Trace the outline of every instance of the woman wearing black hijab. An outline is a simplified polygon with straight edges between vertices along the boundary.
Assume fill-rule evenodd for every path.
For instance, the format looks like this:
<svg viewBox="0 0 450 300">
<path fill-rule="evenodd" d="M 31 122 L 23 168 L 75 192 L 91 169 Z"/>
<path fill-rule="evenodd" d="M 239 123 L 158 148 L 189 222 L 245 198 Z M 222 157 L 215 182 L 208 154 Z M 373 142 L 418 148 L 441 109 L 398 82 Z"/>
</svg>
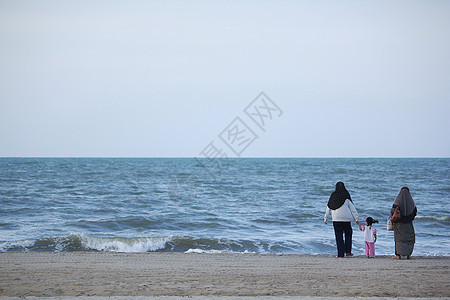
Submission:
<svg viewBox="0 0 450 300">
<path fill-rule="evenodd" d="M 353 204 L 350 194 L 345 187 L 343 182 L 337 182 L 335 191 L 331 195 L 328 202 L 324 220 L 326 225 L 327 223 L 330 211 L 331 211 L 335 235 L 338 254 L 337 257 L 344 257 L 344 252 L 346 256 L 354 256 L 351 252 L 352 246 L 352 232 L 351 221 L 354 220 L 358 225 L 361 230 L 361 226 L 358 220 L 358 214 Z M 343 236 L 345 233 L 345 241 Z"/>
<path fill-rule="evenodd" d="M 412 254 L 415 242 L 415 233 L 412 221 L 413 221 L 417 213 L 417 209 L 414 202 L 412 198 L 408 187 L 402 187 L 400 193 L 396 198 L 394 202 L 393 206 L 391 210 L 391 215 L 398 206 L 399 208 L 401 217 L 399 221 L 393 223 L 395 246 L 395 254 L 394 258 L 399 259 L 403 256 L 406 256 L 408 260 Z"/>
</svg>

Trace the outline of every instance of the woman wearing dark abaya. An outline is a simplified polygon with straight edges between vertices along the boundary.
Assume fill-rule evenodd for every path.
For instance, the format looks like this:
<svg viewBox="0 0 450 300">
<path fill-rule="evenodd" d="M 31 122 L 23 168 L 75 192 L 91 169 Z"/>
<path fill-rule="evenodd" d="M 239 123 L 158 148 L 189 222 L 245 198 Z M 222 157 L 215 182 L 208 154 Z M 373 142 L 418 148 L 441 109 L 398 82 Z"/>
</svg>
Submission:
<svg viewBox="0 0 450 300">
<path fill-rule="evenodd" d="M 358 225 L 361 230 L 361 226 L 357 219 L 358 218 L 358 214 L 354 206 L 349 193 L 345 187 L 343 182 L 337 182 L 335 191 L 331 195 L 328 202 L 324 220 L 325 224 L 327 224 L 328 218 L 331 210 L 338 254 L 337 257 L 344 257 L 344 252 L 346 256 L 353 256 L 352 251 L 352 232 L 351 221 L 354 220 Z M 345 233 L 345 241 L 343 237 Z"/>
<path fill-rule="evenodd" d="M 413 221 L 417 213 L 417 209 L 414 202 L 412 198 L 408 187 L 402 187 L 400 193 L 396 198 L 394 202 L 393 206 L 391 210 L 391 216 L 397 207 L 399 207 L 401 217 L 399 221 L 393 223 L 395 246 L 395 255 L 393 258 L 397 259 L 401 259 L 402 256 L 406 256 L 407 259 L 409 259 L 413 251 L 414 246 L 415 242 L 415 233 L 413 225 Z"/>
</svg>

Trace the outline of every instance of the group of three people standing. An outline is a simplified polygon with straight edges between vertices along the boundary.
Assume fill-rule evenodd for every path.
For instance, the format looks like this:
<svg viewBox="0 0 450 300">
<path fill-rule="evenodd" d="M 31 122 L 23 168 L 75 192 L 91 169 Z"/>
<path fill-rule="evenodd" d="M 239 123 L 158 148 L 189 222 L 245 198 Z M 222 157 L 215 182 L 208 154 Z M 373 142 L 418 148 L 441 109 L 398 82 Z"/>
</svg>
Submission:
<svg viewBox="0 0 450 300">
<path fill-rule="evenodd" d="M 326 225 L 328 220 L 330 212 L 331 212 L 336 241 L 337 250 L 338 254 L 337 257 L 352 256 L 352 231 L 351 222 L 354 220 L 362 231 L 361 225 L 358 220 L 358 215 L 350 195 L 343 182 L 337 182 L 335 191 L 331 195 L 328 202 L 324 220 Z M 401 217 L 400 221 L 393 223 L 395 246 L 395 254 L 394 258 L 399 259 L 403 256 L 410 257 L 413 251 L 415 240 L 415 234 L 412 222 L 417 213 L 417 209 L 411 195 L 408 187 L 402 187 L 399 194 L 395 200 L 391 212 L 391 216 L 396 208 L 399 207 Z"/>
</svg>

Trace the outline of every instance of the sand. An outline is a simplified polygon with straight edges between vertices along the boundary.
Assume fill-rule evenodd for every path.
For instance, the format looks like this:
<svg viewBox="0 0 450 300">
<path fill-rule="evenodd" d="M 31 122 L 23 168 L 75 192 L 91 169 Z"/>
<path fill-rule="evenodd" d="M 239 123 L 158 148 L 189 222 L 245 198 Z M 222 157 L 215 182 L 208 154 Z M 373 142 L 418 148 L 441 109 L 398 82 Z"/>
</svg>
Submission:
<svg viewBox="0 0 450 300">
<path fill-rule="evenodd" d="M 413 257 L 409 260 L 394 260 L 389 257 L 378 257 L 374 259 L 368 259 L 362 256 L 347 258 L 338 258 L 326 255 L 292 255 L 161 253 L 110 253 L 88 252 L 52 253 L 28 252 L 30 253 L 0 253 L 0 297 L 21 297 L 100 296 L 300 296 L 346 297 L 450 297 L 450 257 Z"/>
</svg>

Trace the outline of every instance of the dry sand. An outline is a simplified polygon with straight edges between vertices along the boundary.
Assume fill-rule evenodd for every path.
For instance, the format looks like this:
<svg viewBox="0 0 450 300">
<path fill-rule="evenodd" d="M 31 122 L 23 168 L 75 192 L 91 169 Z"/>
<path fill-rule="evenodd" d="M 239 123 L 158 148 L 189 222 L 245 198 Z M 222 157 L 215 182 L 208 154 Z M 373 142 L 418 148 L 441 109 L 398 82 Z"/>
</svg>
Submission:
<svg viewBox="0 0 450 300">
<path fill-rule="evenodd" d="M 30 296 L 45 297 L 68 296 L 273 296 L 370 297 L 450 297 L 450 257 L 413 257 L 409 260 L 394 260 L 389 257 L 378 257 L 374 259 L 367 259 L 363 256 L 339 259 L 331 256 L 291 255 L 226 254 L 147 253 L 109 253 L 89 252 L 47 253 L 31 252 L 29 253 L 0 253 L 0 297 L 19 297 Z"/>
</svg>

